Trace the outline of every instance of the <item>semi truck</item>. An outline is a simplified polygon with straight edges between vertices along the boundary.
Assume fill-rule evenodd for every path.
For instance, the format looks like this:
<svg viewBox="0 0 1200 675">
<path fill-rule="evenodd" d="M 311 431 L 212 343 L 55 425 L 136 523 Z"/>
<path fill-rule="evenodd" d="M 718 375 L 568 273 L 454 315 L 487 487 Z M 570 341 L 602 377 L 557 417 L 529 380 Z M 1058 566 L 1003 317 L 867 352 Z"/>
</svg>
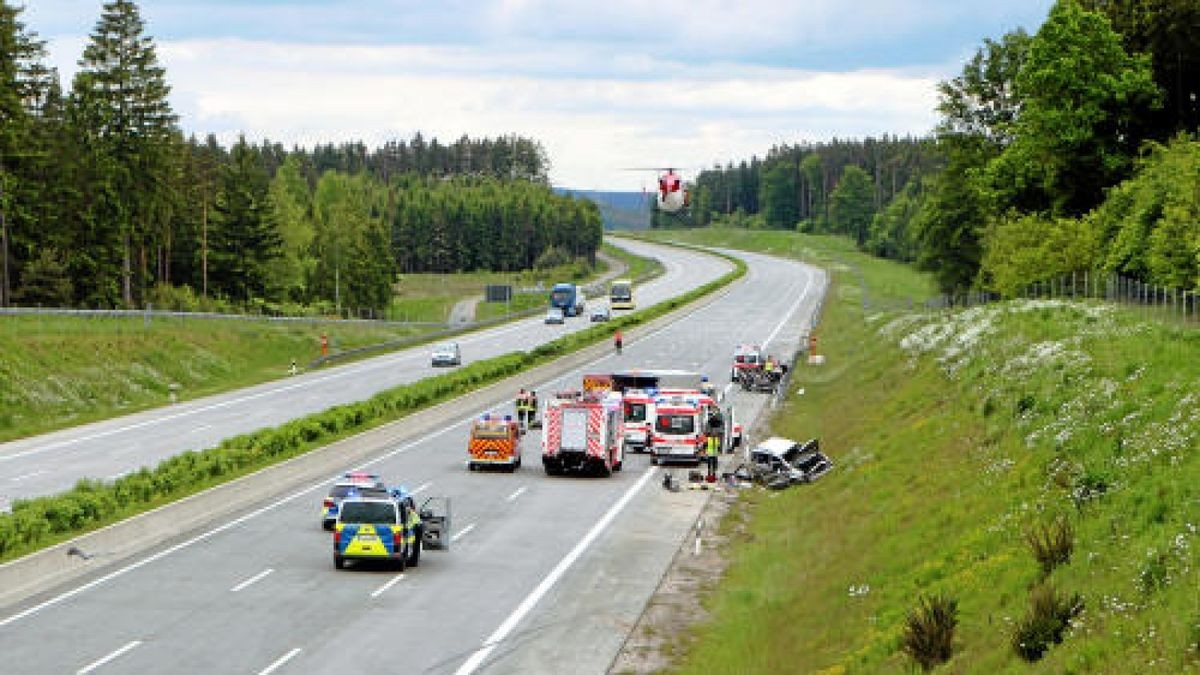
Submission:
<svg viewBox="0 0 1200 675">
<path fill-rule="evenodd" d="M 582 288 L 574 284 L 566 283 L 559 283 L 554 286 L 550 294 L 550 308 L 560 308 L 564 315 L 568 317 L 581 315 L 585 308 L 584 294 Z"/>
</svg>

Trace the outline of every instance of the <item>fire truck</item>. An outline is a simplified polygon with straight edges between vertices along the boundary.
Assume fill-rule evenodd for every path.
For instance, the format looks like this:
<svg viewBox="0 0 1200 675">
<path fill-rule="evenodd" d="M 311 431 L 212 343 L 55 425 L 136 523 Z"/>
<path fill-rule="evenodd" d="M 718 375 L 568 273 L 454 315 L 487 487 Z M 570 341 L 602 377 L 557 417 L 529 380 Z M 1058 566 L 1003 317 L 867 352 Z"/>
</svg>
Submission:
<svg viewBox="0 0 1200 675">
<path fill-rule="evenodd" d="M 543 421 L 542 458 L 547 475 L 559 475 L 569 472 L 592 473 L 607 476 L 623 467 L 623 440 L 621 436 L 621 409 L 619 396 L 592 392 L 562 392 L 546 404 Z"/>
<path fill-rule="evenodd" d="M 519 424 L 507 415 L 502 417 L 491 414 L 485 414 L 471 423 L 468 444 L 468 468 L 473 471 L 487 467 L 500 467 L 512 472 L 521 466 L 521 430 Z"/>
</svg>

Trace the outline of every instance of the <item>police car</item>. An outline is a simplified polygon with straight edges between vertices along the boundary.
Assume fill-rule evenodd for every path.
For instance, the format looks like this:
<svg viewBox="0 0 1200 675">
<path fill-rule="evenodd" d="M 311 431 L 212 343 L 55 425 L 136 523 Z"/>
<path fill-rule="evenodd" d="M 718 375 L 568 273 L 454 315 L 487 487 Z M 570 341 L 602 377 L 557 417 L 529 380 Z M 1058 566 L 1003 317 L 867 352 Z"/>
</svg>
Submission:
<svg viewBox="0 0 1200 675">
<path fill-rule="evenodd" d="M 360 497 L 385 498 L 389 496 L 388 489 L 378 474 L 359 472 L 346 472 L 331 488 L 322 505 L 322 525 L 324 529 L 329 530 L 333 529 L 342 501 L 349 497 Z"/>
<path fill-rule="evenodd" d="M 333 556 L 335 569 L 343 569 L 347 560 L 376 560 L 393 564 L 401 571 L 410 566 L 418 566 L 421 549 L 421 515 L 411 505 L 411 499 L 396 499 L 394 493 L 385 490 L 386 497 L 348 497 L 342 501 L 334 526 L 333 541 Z"/>
</svg>

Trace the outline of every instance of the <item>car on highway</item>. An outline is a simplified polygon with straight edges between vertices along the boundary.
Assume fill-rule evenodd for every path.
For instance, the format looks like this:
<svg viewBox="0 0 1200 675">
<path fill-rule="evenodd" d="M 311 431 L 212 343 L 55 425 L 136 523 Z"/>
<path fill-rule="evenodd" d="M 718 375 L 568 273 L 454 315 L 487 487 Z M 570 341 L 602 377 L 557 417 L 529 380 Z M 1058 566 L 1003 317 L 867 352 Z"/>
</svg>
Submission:
<svg viewBox="0 0 1200 675">
<path fill-rule="evenodd" d="M 332 530 L 339 513 L 341 504 L 345 499 L 365 496 L 370 497 L 388 497 L 388 489 L 378 474 L 362 472 L 347 472 L 331 487 L 329 492 L 323 501 L 322 510 L 322 525 L 325 530 Z"/>
<path fill-rule="evenodd" d="M 610 307 L 606 305 L 599 305 L 592 309 L 590 316 L 591 322 L 605 322 L 611 319 Z"/>
<path fill-rule="evenodd" d="M 438 345 L 433 349 L 431 357 L 431 364 L 433 367 L 446 366 L 457 366 L 461 365 L 461 351 L 458 342 L 449 342 Z"/>
<path fill-rule="evenodd" d="M 333 556 L 335 568 L 342 569 L 348 560 L 374 560 L 390 563 L 402 571 L 409 566 L 416 566 L 419 562 L 421 546 L 418 532 L 421 518 L 409 501 L 397 498 L 386 490 L 384 497 L 358 497 L 348 498 L 343 501 L 334 526 L 333 543 Z"/>
<path fill-rule="evenodd" d="M 565 320 L 565 316 L 562 309 L 555 307 L 548 310 L 545 316 L 544 323 L 547 324 L 564 324 Z"/>
</svg>

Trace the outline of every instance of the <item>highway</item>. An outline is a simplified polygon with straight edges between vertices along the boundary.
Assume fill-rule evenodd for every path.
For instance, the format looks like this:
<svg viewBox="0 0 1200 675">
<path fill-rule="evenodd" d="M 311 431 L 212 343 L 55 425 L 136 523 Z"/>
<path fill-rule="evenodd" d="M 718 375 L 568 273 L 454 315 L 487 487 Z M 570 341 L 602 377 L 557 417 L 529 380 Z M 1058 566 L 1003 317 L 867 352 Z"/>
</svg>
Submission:
<svg viewBox="0 0 1200 675">
<path fill-rule="evenodd" d="M 438 373 L 430 364 L 430 344 L 239 390 L 35 437 L 0 444 L 0 505 L 24 498 L 58 493 L 73 486 L 81 477 L 110 480 L 184 451 L 210 449 L 226 438 L 283 423 L 340 404 L 364 400 L 379 392 Z M 717 278 L 732 268 L 726 261 L 681 249 L 621 240 L 615 242 L 637 254 L 661 259 L 666 273 L 638 288 L 637 301 L 644 306 L 674 296 Z M 538 316 L 458 337 L 464 364 L 541 344 L 568 332 L 588 327 L 586 321 L 569 321 L 565 326 L 546 326 Z"/>
<path fill-rule="evenodd" d="M 609 478 L 547 477 L 537 463 L 536 439 L 526 445 L 526 465 L 513 474 L 468 472 L 465 467 L 465 422 L 484 411 L 463 409 L 459 421 L 423 438 L 407 438 L 398 424 L 371 433 L 382 449 L 375 458 L 360 466 L 405 484 L 419 496 L 444 495 L 453 499 L 453 545 L 449 552 L 424 552 L 420 566 L 400 574 L 382 568 L 333 570 L 329 534 L 319 528 L 319 506 L 329 480 L 265 498 L 261 507 L 215 529 L 181 534 L 154 553 L 97 570 L 90 580 L 34 598 L 0 618 L 0 646 L 6 671 L 26 673 L 472 673 L 604 673 L 704 504 L 705 492 L 667 492 L 658 487 L 663 469 L 651 466 L 647 455 L 628 455 L 624 470 Z M 554 381 L 536 384 L 539 392 L 578 386 L 581 373 L 640 366 L 686 368 L 706 372 L 724 389 L 733 345 L 742 342 L 765 343 L 771 353 L 791 354 L 826 288 L 824 273 L 798 263 L 739 252 L 751 265 L 747 280 L 705 306 L 627 345 L 622 355 L 608 354 Z M 764 396 L 732 392 L 741 421 L 748 422 L 764 405 Z"/>
</svg>

